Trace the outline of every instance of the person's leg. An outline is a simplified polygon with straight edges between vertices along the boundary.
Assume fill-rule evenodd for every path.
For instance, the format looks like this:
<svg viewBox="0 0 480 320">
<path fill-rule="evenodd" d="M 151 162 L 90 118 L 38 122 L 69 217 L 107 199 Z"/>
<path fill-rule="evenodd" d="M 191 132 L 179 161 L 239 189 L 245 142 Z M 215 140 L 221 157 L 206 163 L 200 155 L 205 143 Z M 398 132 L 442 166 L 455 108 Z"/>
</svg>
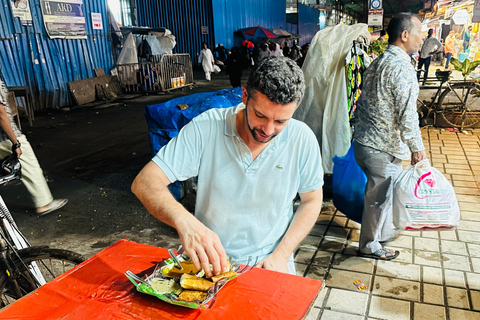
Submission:
<svg viewBox="0 0 480 320">
<path fill-rule="evenodd" d="M 429 68 L 431 60 L 431 57 L 429 57 L 425 59 L 425 70 L 426 72 L 424 74 L 424 80 L 423 82 L 425 83 L 427 81 Z"/>
<path fill-rule="evenodd" d="M 425 59 L 421 58 L 419 58 L 418 61 L 417 70 L 422 70 L 422 68 L 425 62 Z M 422 71 L 417 71 L 417 80 L 420 80 L 421 72 Z"/>
<path fill-rule="evenodd" d="M 206 80 L 209 81 L 211 80 L 211 73 L 207 71 L 205 71 Z"/>
<path fill-rule="evenodd" d="M 451 51 L 450 53 L 449 51 L 446 55 L 446 60 L 445 69 L 448 69 L 449 67 L 449 65 L 452 55 Z"/>
<path fill-rule="evenodd" d="M 465 51 L 465 53 L 468 48 L 468 46 L 469 42 L 467 41 L 463 41 L 463 51 Z"/>
<path fill-rule="evenodd" d="M 359 246 L 359 251 L 363 253 L 370 254 L 382 249 L 381 241 L 386 241 L 395 236 L 395 230 L 392 226 L 392 209 L 393 183 L 398 176 L 401 170 L 401 160 L 394 157 L 386 153 L 354 142 L 354 148 L 356 161 L 367 177 L 367 183 L 365 191 L 365 197 L 364 212 L 362 218 Z"/>
</svg>

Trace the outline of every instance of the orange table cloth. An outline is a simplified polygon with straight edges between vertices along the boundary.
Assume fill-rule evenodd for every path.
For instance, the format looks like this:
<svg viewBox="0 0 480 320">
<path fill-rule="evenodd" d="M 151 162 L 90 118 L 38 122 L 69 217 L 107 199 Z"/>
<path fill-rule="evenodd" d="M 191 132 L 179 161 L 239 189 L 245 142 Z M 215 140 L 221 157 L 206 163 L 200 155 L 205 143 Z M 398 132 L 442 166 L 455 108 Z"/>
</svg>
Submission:
<svg viewBox="0 0 480 320">
<path fill-rule="evenodd" d="M 19 300 L 0 312 L 0 319 L 30 320 L 39 319 L 177 319 L 302 319 L 307 313 L 322 286 L 322 281 L 255 268 L 228 284 L 219 292 L 215 303 L 210 310 L 195 310 L 168 304 L 155 297 L 138 292 L 135 287 L 124 275 L 126 269 L 141 275 L 151 273 L 158 262 L 169 258 L 167 250 L 134 242 L 124 239 L 103 250 L 73 269 L 43 286 L 31 294 Z"/>
</svg>

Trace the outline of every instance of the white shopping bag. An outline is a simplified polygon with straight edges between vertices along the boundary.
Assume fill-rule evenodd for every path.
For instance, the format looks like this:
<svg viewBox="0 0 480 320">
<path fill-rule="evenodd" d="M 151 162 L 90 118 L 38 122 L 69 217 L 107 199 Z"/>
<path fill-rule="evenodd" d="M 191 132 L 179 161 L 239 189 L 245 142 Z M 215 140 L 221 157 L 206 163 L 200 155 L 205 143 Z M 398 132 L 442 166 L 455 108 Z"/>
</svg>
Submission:
<svg viewBox="0 0 480 320">
<path fill-rule="evenodd" d="M 214 65 L 213 69 L 214 67 L 214 70 L 215 73 L 220 73 L 221 71 L 220 67 L 216 65 Z"/>
<path fill-rule="evenodd" d="M 453 187 L 440 171 L 431 166 L 429 160 L 426 159 L 419 162 L 414 166 L 409 165 L 403 170 L 394 185 L 393 196 L 393 221 L 395 226 L 400 229 L 412 230 L 427 229 L 439 229 L 452 228 L 457 225 L 460 218 L 460 213 L 458 204 Z"/>
</svg>

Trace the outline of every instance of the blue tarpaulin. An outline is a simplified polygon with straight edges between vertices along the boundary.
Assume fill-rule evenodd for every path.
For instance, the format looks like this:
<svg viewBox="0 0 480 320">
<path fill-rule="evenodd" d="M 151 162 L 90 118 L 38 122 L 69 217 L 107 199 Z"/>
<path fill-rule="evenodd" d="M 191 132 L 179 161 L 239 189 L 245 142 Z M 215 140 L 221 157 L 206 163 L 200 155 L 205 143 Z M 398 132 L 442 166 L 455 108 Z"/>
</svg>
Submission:
<svg viewBox="0 0 480 320">
<path fill-rule="evenodd" d="M 224 89 L 212 92 L 198 93 L 173 99 L 163 103 L 147 106 L 145 110 L 145 114 L 149 129 L 149 135 L 152 157 L 166 144 L 180 132 L 181 128 L 202 112 L 214 108 L 227 108 L 238 105 L 242 100 L 242 89 L 240 87 L 231 89 Z M 177 182 L 169 187 L 176 199 L 181 199 L 181 182 Z M 177 107 L 184 104 L 188 106 L 185 110 L 181 110 Z"/>
</svg>

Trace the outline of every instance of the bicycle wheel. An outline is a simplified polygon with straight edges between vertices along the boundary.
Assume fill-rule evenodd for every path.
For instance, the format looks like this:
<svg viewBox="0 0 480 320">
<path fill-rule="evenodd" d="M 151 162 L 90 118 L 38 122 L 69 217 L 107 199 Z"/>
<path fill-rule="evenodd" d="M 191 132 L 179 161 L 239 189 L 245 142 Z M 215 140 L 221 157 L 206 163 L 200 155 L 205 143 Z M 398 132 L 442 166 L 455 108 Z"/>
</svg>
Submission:
<svg viewBox="0 0 480 320">
<path fill-rule="evenodd" d="M 457 83 L 452 85 L 450 89 L 448 86 L 439 98 L 439 105 L 442 111 L 441 114 L 443 118 L 448 124 L 459 128 L 470 127 L 480 122 L 480 87 L 478 84 L 471 82 L 467 82 L 463 83 Z"/>
<path fill-rule="evenodd" d="M 32 267 L 32 263 L 36 264 L 46 282 L 48 282 L 71 269 L 85 260 L 83 256 L 77 253 L 68 250 L 56 249 L 45 247 L 30 247 L 10 253 L 10 260 L 15 268 L 16 280 L 7 278 L 3 279 L 4 283 L 4 287 L 1 304 L 7 305 L 35 290 L 40 286 L 39 281 L 35 278 Z"/>
</svg>

